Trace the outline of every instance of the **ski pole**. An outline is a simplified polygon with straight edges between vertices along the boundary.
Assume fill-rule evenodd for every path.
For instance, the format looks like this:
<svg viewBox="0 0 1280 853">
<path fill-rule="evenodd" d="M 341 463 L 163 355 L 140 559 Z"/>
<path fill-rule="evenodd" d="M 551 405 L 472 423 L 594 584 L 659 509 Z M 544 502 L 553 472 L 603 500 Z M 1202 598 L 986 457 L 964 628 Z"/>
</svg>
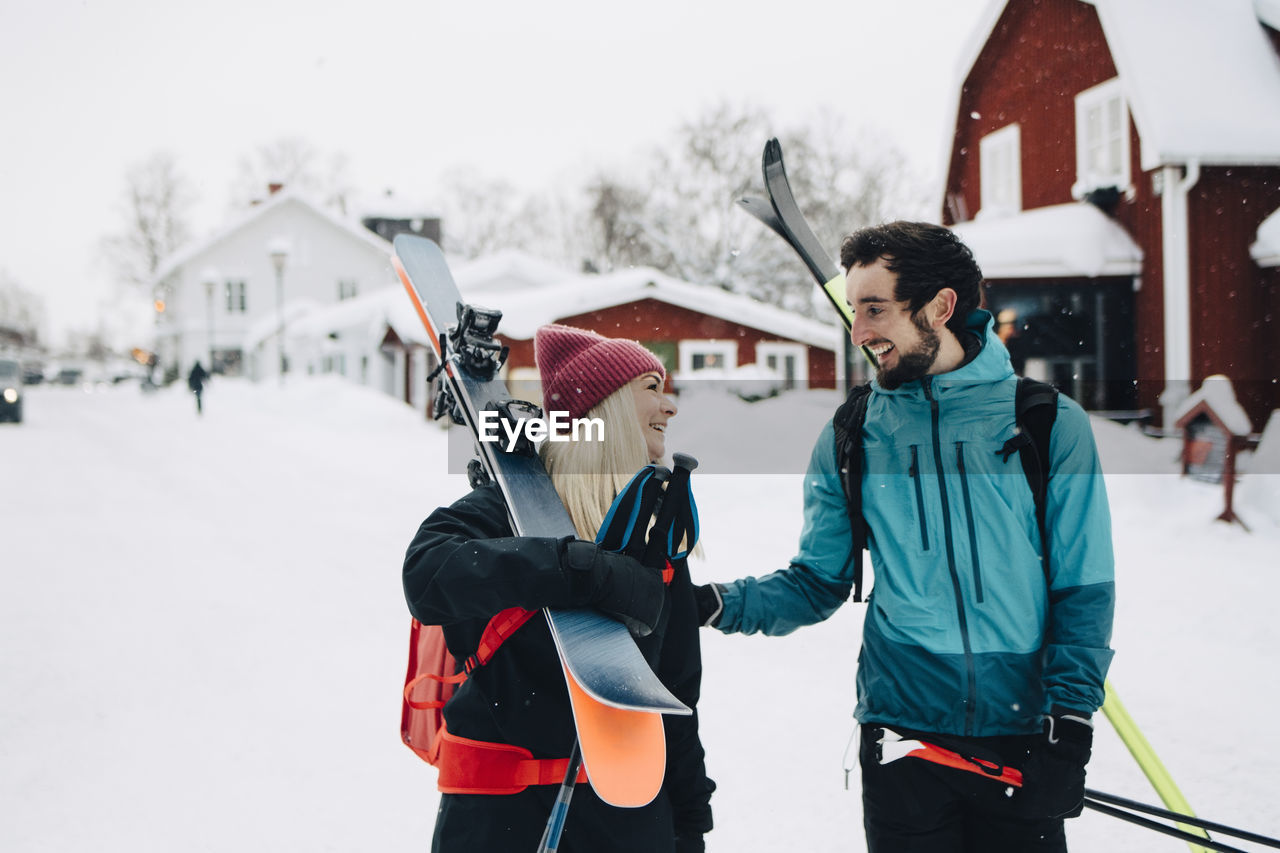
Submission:
<svg viewBox="0 0 1280 853">
<path fill-rule="evenodd" d="M 1189 825 L 1270 847 L 1280 849 L 1280 839 L 1270 837 L 1247 831 L 1179 812 L 1150 805 L 1093 789 L 1085 788 L 1086 804 L 1093 802 L 1121 807 L 1129 810 L 1172 820 Z"/>
<path fill-rule="evenodd" d="M 1226 853 L 1249 853 L 1240 848 L 1232 847 L 1202 836 L 1193 834 L 1171 826 L 1086 798 L 1083 803 L 1085 807 L 1148 829 L 1180 839 L 1195 847 Z"/>
<path fill-rule="evenodd" d="M 1121 701 L 1109 679 L 1104 682 L 1105 700 L 1101 709 L 1113 728 L 1150 782 L 1165 806 L 1172 810 L 1187 814 L 1192 812 L 1191 806 Z M 1189 834 L 1208 837 L 1203 830 L 1197 829 Z M 1195 844 L 1191 844 L 1192 853 L 1200 853 Z M 1188 831 L 1194 827 L 1190 824 L 1183 824 Z"/>
<path fill-rule="evenodd" d="M 700 465 L 697 459 L 687 454 L 676 452 L 672 458 L 674 469 L 666 484 L 664 498 L 646 545 L 641 562 L 650 567 L 661 569 L 674 551 L 668 547 L 668 540 L 671 529 L 679 513 L 688 507 L 688 483 L 691 472 Z"/>
<path fill-rule="evenodd" d="M 575 736 L 565 776 L 550 814 L 537 853 L 555 853 L 558 849 L 567 814 L 581 764 L 582 755 L 579 742 Z"/>
</svg>

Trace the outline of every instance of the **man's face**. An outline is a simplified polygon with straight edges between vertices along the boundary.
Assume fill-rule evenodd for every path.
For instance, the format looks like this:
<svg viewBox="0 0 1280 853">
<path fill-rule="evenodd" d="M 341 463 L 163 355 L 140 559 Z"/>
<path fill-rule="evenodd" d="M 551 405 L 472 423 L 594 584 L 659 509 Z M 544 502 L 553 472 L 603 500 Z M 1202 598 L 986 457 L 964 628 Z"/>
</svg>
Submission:
<svg viewBox="0 0 1280 853">
<path fill-rule="evenodd" d="M 846 276 L 846 299 L 855 313 L 850 335 L 855 346 L 868 346 L 878 361 L 877 381 L 883 389 L 891 390 L 929 374 L 937 358 L 940 346 L 939 334 L 930 326 L 923 309 L 913 315 L 905 302 L 894 299 L 897 275 L 888 270 L 882 258 L 867 266 L 853 266 Z"/>
</svg>

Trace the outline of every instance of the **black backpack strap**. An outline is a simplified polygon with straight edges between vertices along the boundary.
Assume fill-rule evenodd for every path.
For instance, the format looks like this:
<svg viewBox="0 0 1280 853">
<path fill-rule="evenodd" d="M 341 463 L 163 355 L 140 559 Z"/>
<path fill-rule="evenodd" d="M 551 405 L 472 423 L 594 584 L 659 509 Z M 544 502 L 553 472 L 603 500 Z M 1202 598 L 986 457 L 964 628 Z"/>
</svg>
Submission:
<svg viewBox="0 0 1280 853">
<path fill-rule="evenodd" d="M 862 491 L 861 486 L 864 464 L 864 455 L 862 451 L 862 431 L 871 390 L 870 383 L 853 387 L 848 397 L 833 417 L 837 468 L 841 476 L 852 533 L 852 549 L 849 557 L 854 562 L 853 597 L 854 602 L 862 602 L 863 561 L 862 552 L 866 549 L 867 531 L 862 512 Z"/>
<path fill-rule="evenodd" d="M 1047 491 L 1051 474 L 1050 441 L 1057 410 L 1058 391 L 1052 385 L 1025 377 L 1018 377 L 1015 401 L 1016 434 L 998 451 L 1006 461 L 1012 453 L 1017 452 L 1035 501 L 1037 525 L 1041 539 L 1043 558 L 1043 567 L 1047 583 L 1049 578 L 1049 542 L 1046 526 Z"/>
</svg>

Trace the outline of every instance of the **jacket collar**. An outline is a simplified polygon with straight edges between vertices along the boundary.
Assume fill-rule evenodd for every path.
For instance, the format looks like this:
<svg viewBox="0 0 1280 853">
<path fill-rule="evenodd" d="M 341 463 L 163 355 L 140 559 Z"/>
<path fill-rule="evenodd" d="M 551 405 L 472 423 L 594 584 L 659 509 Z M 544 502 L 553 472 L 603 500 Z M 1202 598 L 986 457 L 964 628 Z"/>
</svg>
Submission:
<svg viewBox="0 0 1280 853">
<path fill-rule="evenodd" d="M 981 343 L 981 352 L 955 370 L 907 383 L 892 391 L 884 390 L 874 378 L 871 382 L 874 392 L 901 397 L 925 399 L 924 385 L 929 384 L 931 395 L 935 397 L 962 390 L 977 385 L 985 385 L 1005 380 L 1014 376 L 1009 353 L 994 331 L 994 316 L 988 311 L 979 308 L 970 314 L 965 325 L 967 331 L 977 336 Z"/>
</svg>

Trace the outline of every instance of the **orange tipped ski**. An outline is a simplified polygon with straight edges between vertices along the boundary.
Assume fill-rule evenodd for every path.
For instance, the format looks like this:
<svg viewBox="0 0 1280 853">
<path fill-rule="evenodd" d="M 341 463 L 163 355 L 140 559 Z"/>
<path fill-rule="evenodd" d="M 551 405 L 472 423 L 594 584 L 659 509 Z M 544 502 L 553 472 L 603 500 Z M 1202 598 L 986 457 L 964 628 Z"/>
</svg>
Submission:
<svg viewBox="0 0 1280 853">
<path fill-rule="evenodd" d="M 598 796 L 607 803 L 616 807 L 641 807 L 652 801 L 660 789 L 664 778 L 666 757 L 664 728 L 661 713 L 621 709 L 593 700 L 582 688 L 566 668 L 565 672 L 583 758 L 590 784 Z"/>
</svg>

